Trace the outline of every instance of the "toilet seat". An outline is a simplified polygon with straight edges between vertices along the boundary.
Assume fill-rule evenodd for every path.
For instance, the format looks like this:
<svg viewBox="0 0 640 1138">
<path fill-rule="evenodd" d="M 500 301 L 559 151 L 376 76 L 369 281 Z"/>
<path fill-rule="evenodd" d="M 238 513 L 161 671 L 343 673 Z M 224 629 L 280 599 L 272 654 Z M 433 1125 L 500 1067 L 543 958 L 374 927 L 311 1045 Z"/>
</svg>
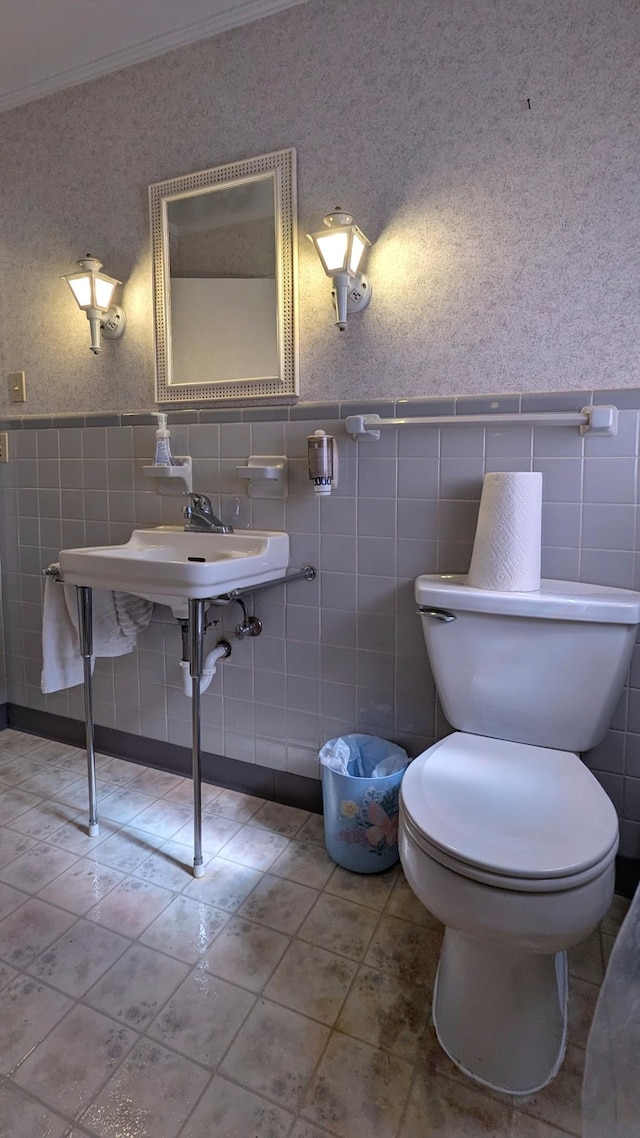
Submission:
<svg viewBox="0 0 640 1138">
<path fill-rule="evenodd" d="M 401 802 L 400 815 L 400 824 L 409 839 L 423 852 L 437 862 L 461 876 L 495 888 L 521 893 L 549 893 L 566 891 L 588 883 L 604 873 L 615 858 L 618 846 L 618 838 L 601 861 L 578 873 L 562 877 L 545 878 L 541 877 L 520 877 L 512 875 L 494 873 L 449 855 L 431 843 L 414 825 L 405 804 Z"/>
<path fill-rule="evenodd" d="M 575 754 L 459 732 L 455 732 L 415 759 L 406 771 L 401 788 L 401 821 L 409 835 L 428 855 L 462 875 L 505 889 L 530 892 L 548 892 L 572 888 L 601 874 L 614 858 L 618 843 L 618 819 L 612 803 L 590 771 Z"/>
</svg>

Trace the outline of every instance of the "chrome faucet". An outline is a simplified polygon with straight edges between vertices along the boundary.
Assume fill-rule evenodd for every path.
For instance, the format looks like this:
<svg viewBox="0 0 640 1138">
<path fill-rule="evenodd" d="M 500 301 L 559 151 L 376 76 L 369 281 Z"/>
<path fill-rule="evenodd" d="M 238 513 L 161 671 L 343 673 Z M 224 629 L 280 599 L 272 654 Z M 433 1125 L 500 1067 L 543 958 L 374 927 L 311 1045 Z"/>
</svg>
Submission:
<svg viewBox="0 0 640 1138">
<path fill-rule="evenodd" d="M 182 509 L 185 520 L 184 531 L 216 533 L 222 534 L 234 532 L 232 526 L 223 523 L 213 512 L 211 501 L 206 495 L 190 492 L 185 495 L 192 501 Z"/>
</svg>

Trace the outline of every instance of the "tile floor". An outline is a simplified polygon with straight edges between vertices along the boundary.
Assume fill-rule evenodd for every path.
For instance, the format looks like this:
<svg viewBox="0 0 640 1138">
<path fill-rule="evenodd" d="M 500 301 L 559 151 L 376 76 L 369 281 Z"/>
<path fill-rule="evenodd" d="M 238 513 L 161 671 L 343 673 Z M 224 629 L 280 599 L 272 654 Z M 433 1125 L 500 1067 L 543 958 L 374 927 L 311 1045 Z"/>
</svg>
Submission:
<svg viewBox="0 0 640 1138">
<path fill-rule="evenodd" d="M 579 1095 L 586 1036 L 603 969 L 626 904 L 619 898 L 599 932 L 571 955 L 570 1045 L 563 1070 L 550 1088 L 517 1104 L 470 1084 L 441 1053 L 429 1024 L 429 1002 L 442 930 L 414 898 L 397 869 L 377 877 L 352 875 L 335 866 L 324 850 L 321 817 L 216 787 L 204 787 L 206 876 L 197 882 L 191 875 L 190 781 L 105 756 L 98 756 L 101 831 L 97 840 L 86 837 L 85 759 L 78 749 L 8 730 L 0 733 L 0 1134 L 5 1138 L 323 1138 L 553 1138 L 580 1133 Z"/>
</svg>

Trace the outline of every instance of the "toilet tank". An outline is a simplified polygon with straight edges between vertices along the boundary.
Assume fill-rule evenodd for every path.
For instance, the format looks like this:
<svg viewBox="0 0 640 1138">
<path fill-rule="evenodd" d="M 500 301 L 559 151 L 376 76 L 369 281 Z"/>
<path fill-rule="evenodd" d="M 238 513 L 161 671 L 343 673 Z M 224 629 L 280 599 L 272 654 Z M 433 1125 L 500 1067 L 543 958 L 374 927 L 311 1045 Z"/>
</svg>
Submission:
<svg viewBox="0 0 640 1138">
<path fill-rule="evenodd" d="M 447 719 L 456 730 L 561 750 L 584 751 L 596 745 L 605 735 L 624 683 L 640 620 L 640 592 L 587 584 L 543 579 L 539 593 L 511 593 L 476 589 L 468 586 L 464 575 L 427 575 L 416 578 L 415 589 L 426 645 L 438 693 Z"/>
</svg>

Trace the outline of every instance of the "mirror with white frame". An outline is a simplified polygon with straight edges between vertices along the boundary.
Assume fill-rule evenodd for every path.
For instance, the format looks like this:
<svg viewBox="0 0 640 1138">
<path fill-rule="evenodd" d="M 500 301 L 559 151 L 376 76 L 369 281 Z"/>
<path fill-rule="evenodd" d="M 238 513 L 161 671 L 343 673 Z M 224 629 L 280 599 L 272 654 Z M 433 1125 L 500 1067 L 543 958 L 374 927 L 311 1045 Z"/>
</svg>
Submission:
<svg viewBox="0 0 640 1138">
<path fill-rule="evenodd" d="M 288 149 L 153 184 L 149 187 L 153 260 L 156 367 L 156 400 L 161 403 L 187 403 L 237 399 L 287 399 L 297 396 L 297 324 L 296 279 L 297 224 L 294 149 Z"/>
</svg>

